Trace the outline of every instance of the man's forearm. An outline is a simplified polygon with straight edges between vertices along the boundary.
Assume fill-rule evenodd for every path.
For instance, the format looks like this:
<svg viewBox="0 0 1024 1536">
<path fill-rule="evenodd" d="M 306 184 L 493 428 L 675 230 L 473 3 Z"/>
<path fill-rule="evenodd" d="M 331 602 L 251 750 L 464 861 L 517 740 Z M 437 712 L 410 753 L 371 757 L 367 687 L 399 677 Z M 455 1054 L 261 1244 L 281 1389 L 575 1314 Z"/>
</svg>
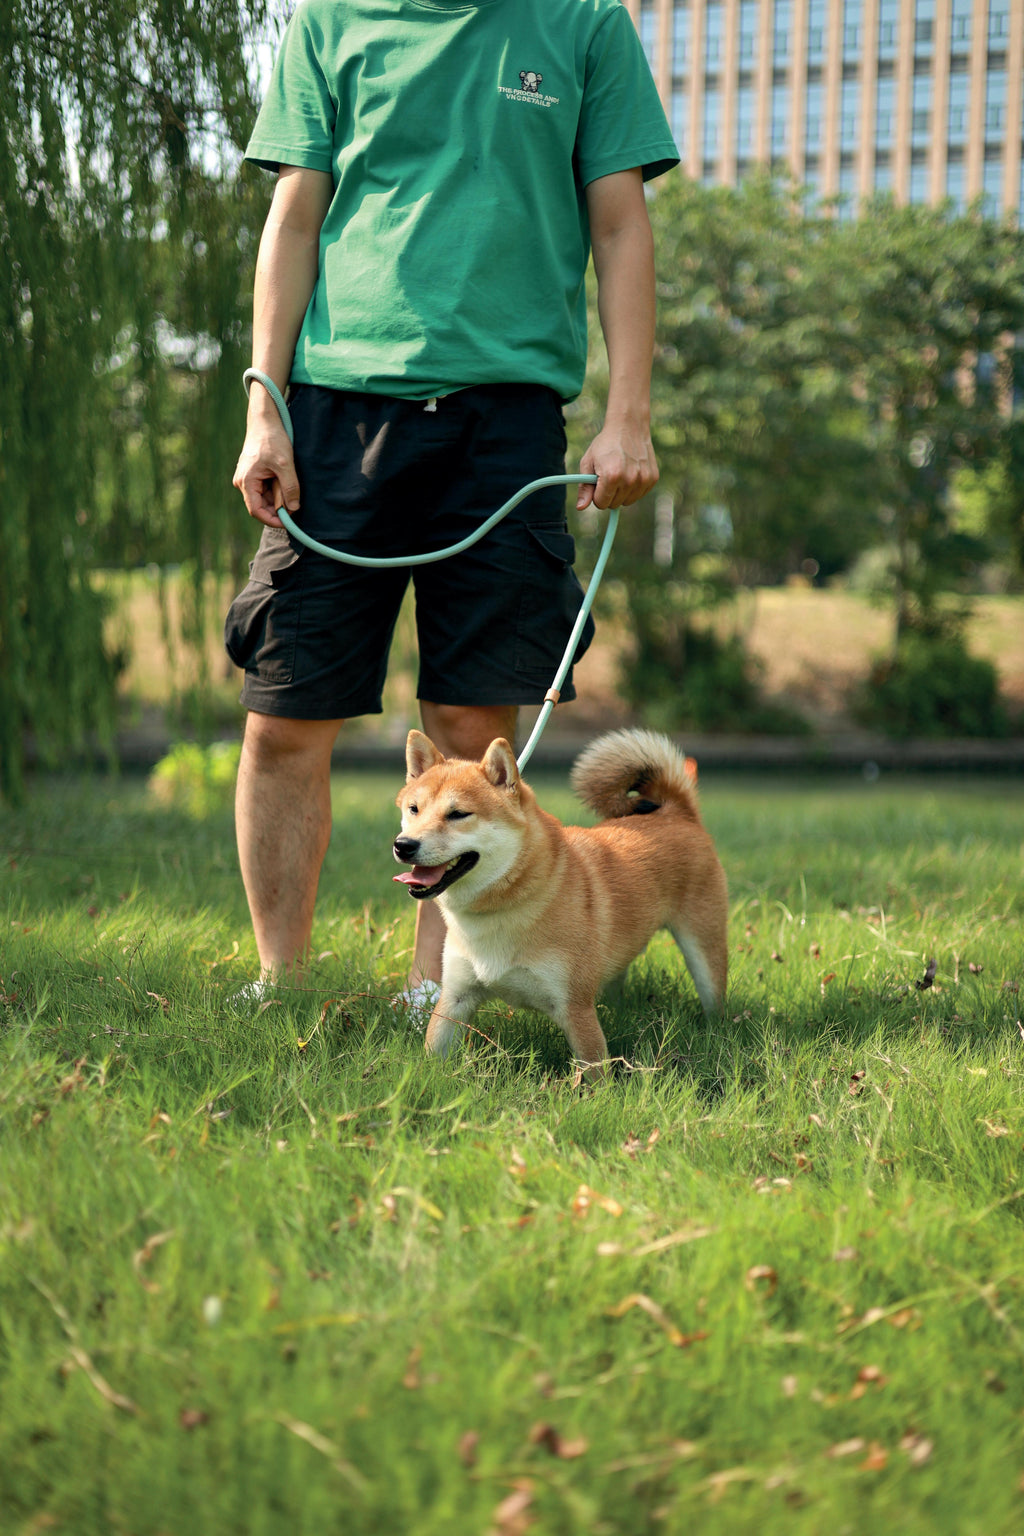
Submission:
<svg viewBox="0 0 1024 1536">
<path fill-rule="evenodd" d="M 264 228 L 255 273 L 252 365 L 266 373 L 283 391 L 290 377 L 296 344 L 303 320 L 317 280 L 318 268 L 318 236 L 273 219 L 272 214 Z M 255 410 L 263 410 L 270 399 L 264 390 L 253 390 L 251 400 Z"/>
<path fill-rule="evenodd" d="M 598 311 L 608 353 L 609 377 L 606 423 L 630 422 L 646 427 L 650 419 L 650 385 L 655 333 L 655 286 L 653 240 L 646 216 L 608 233 L 594 246 L 594 261 L 598 282 Z"/>
</svg>

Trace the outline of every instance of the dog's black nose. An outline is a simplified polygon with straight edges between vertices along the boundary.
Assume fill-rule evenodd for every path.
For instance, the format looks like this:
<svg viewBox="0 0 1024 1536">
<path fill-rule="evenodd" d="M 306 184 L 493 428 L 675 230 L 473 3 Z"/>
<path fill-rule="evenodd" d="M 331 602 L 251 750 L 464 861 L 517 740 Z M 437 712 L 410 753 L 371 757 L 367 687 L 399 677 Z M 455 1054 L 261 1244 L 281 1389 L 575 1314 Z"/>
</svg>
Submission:
<svg viewBox="0 0 1024 1536">
<path fill-rule="evenodd" d="M 394 856 L 399 862 L 413 863 L 420 846 L 419 841 L 410 837 L 400 836 L 394 841 L 393 850 Z"/>
</svg>

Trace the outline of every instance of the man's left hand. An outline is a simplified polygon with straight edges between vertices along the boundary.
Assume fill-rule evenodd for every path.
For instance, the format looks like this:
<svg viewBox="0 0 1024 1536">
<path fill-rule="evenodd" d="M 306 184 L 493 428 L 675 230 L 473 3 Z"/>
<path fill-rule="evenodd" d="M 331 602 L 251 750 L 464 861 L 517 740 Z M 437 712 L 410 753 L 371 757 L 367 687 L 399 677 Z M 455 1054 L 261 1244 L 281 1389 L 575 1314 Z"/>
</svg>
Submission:
<svg viewBox="0 0 1024 1536">
<path fill-rule="evenodd" d="M 592 504 L 602 509 L 632 505 L 650 491 L 658 481 L 659 473 L 649 429 L 635 425 L 615 426 L 607 422 L 585 452 L 580 462 L 580 472 L 598 475 L 598 483 L 580 485 L 576 510 L 583 510 Z"/>
</svg>

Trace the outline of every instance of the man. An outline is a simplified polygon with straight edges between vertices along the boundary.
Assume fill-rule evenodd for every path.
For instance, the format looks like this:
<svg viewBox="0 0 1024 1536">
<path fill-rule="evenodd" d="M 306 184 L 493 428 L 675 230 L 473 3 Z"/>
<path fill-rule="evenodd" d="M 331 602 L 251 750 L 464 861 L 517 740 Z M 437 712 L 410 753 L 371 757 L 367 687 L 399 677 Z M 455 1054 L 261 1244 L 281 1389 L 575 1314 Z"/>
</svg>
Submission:
<svg viewBox="0 0 1024 1536">
<path fill-rule="evenodd" d="M 580 392 L 586 360 L 585 268 L 592 248 L 611 379 L 604 425 L 580 463 L 599 483 L 580 488 L 577 507 L 632 505 L 658 480 L 648 418 L 655 303 L 652 241 L 642 183 L 679 160 L 634 29 L 617 0 L 303 0 L 289 24 L 246 157 L 278 174 L 258 255 L 254 298 L 253 365 L 293 392 L 294 455 L 268 392 L 254 383 L 235 484 L 264 530 L 249 584 L 231 607 L 225 632 L 229 654 L 247 671 L 241 699 L 248 709 L 236 803 L 239 855 L 265 981 L 291 976 L 308 951 L 319 872 L 330 835 L 330 752 L 344 718 L 379 710 L 388 646 L 408 573 L 358 570 L 310 553 L 289 538 L 275 510 L 284 504 L 315 537 L 368 555 L 391 555 L 444 547 L 462 537 L 528 480 L 565 471 L 561 404 Z M 580 602 L 560 488 L 533 495 L 472 551 L 416 570 L 422 727 L 446 755 L 479 758 L 494 737 L 514 738 L 518 706 L 544 698 Z M 419 997 L 439 979 L 444 922 L 435 906 L 421 904 L 410 984 Z"/>
</svg>

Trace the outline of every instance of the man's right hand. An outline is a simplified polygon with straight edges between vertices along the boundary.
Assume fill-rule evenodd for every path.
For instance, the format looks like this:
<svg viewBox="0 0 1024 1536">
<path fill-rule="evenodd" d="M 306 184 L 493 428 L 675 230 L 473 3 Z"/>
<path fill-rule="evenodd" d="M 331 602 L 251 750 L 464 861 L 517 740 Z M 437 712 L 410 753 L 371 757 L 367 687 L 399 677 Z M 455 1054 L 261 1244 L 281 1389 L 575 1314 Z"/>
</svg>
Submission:
<svg viewBox="0 0 1024 1536">
<path fill-rule="evenodd" d="M 298 511 L 300 503 L 299 488 L 292 447 L 274 403 L 260 386 L 254 382 L 253 395 L 264 396 L 266 404 L 251 398 L 245 439 L 233 478 L 233 484 L 241 493 L 250 516 L 270 527 L 280 528 L 284 526 L 276 511 L 283 504 L 292 515 Z"/>
</svg>

